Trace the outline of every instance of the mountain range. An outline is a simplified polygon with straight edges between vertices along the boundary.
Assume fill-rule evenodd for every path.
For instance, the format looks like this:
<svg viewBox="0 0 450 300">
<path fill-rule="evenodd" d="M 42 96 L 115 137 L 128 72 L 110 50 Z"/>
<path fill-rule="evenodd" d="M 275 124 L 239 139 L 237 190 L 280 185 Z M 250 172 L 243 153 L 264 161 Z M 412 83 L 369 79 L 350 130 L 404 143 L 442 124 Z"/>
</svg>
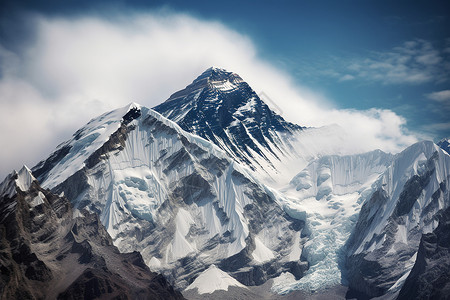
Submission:
<svg viewBox="0 0 450 300">
<path fill-rule="evenodd" d="M 238 74 L 211 67 L 187 86 L 153 109 L 133 103 L 94 118 L 33 168 L 11 173 L 0 186 L 0 213 L 2 236 L 0 292 L 3 298 L 65 298 L 82 299 L 117 295 L 125 299 L 146 298 L 191 298 L 211 296 L 286 298 L 299 292 L 307 296 L 325 294 L 332 289 L 346 287 L 337 297 L 357 298 L 410 299 L 445 298 L 450 292 L 449 225 L 449 205 L 450 156 L 444 139 L 439 145 L 426 141 L 420 142 L 395 155 L 378 150 L 366 153 L 345 153 L 338 142 L 345 138 L 345 132 L 337 126 L 309 128 L 288 122 L 271 110 Z M 67 269 L 74 269 L 76 274 L 69 275 Z"/>
</svg>

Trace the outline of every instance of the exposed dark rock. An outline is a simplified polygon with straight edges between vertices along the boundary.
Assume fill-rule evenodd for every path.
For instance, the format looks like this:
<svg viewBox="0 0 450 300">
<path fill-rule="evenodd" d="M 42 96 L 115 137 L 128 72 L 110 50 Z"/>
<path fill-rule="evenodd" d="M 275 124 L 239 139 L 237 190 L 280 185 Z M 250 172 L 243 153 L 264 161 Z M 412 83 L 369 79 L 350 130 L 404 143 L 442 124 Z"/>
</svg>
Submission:
<svg viewBox="0 0 450 300">
<path fill-rule="evenodd" d="M 134 129 L 134 126 L 127 126 L 125 122 L 124 122 L 117 131 L 110 136 L 109 140 L 93 153 L 86 161 L 86 168 L 90 168 L 94 167 L 97 163 L 111 152 L 117 150 L 123 149 L 127 136 L 128 132 Z"/>
<path fill-rule="evenodd" d="M 409 213 L 413 206 L 416 201 L 421 194 L 423 190 L 428 184 L 433 171 L 434 170 L 429 170 L 423 176 L 415 175 L 407 181 L 401 194 L 394 213 L 398 216 L 401 216 Z"/>
<path fill-rule="evenodd" d="M 450 299 L 450 208 L 441 213 L 439 220 L 439 226 L 431 233 L 425 234 L 422 236 L 415 264 L 404 284 L 399 294 L 397 299 L 401 300 L 405 299 Z"/>
<path fill-rule="evenodd" d="M 141 110 L 138 108 L 131 108 L 123 117 L 123 119 L 122 123 L 126 125 L 128 125 L 132 120 L 136 119 L 141 116 Z"/>
<path fill-rule="evenodd" d="M 174 199 L 182 199 L 185 203 L 189 205 L 196 201 L 213 196 L 211 190 L 210 184 L 198 173 L 194 173 L 185 177 L 184 177 L 173 191 Z"/>
</svg>

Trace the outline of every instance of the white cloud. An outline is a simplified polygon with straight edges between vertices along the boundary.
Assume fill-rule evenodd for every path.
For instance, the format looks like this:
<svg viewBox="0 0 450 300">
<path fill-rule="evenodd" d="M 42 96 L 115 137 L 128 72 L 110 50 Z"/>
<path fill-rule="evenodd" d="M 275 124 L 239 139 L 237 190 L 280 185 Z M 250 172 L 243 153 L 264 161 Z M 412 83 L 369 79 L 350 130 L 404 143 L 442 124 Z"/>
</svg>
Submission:
<svg viewBox="0 0 450 300">
<path fill-rule="evenodd" d="M 263 92 L 271 98 L 283 112 L 283 117 L 304 126 L 321 126 L 335 122 L 347 130 L 351 139 L 348 143 L 349 152 L 366 151 L 378 148 L 388 151 L 396 152 L 417 140 L 404 131 L 405 120 L 391 111 L 376 109 L 367 111 L 341 110 L 333 107 L 332 103 L 319 93 L 294 84 L 290 76 L 260 58 L 251 40 L 219 23 L 200 20 L 187 15 L 166 13 L 138 14 L 128 12 L 108 19 L 93 16 L 75 17 L 68 19 L 35 17 L 36 35 L 32 37 L 31 45 L 14 54 L 0 47 L 0 60 L 2 71 L 0 82 L 0 134 L 7 145 L 0 148 L 1 177 L 24 162 L 31 166 L 47 156 L 56 145 L 66 139 L 91 118 L 106 111 L 135 101 L 149 107 L 153 107 L 168 98 L 170 94 L 186 86 L 197 76 L 212 65 L 222 67 L 240 74 L 258 93 Z"/>
<path fill-rule="evenodd" d="M 440 102 L 445 103 L 450 101 L 450 90 L 442 90 L 444 91 L 434 92 L 430 93 L 426 95 L 429 99 Z"/>
</svg>

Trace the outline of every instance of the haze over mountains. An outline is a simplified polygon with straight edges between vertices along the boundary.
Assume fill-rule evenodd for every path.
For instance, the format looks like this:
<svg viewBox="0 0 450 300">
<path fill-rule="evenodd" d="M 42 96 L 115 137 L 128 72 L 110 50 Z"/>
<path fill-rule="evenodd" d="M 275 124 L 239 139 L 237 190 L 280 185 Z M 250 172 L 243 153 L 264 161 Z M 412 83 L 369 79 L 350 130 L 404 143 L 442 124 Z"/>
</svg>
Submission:
<svg viewBox="0 0 450 300">
<path fill-rule="evenodd" d="M 161 273 L 175 289 L 189 296 L 216 293 L 224 297 L 229 288 L 235 293 L 260 285 L 269 286 L 273 298 L 295 291 L 323 293 L 328 289 L 344 286 L 349 288 L 348 295 L 363 298 L 377 297 L 406 299 L 448 295 L 449 259 L 443 254 L 450 244 L 446 230 L 449 208 L 450 155 L 432 142 L 418 142 L 395 156 L 378 150 L 366 153 L 346 153 L 339 142 L 347 137 L 339 127 L 306 128 L 286 121 L 271 110 L 238 74 L 211 67 L 186 87 L 153 109 L 133 103 L 93 119 L 36 166 L 30 172 L 24 169 L 7 177 L 1 186 L 0 219 L 23 224 L 23 220 L 40 218 L 34 212 L 56 211 L 47 221 L 25 231 L 20 225 L 5 225 L 10 232 L 2 231 L 2 240 L 9 243 L 1 258 L 3 274 L 0 289 L 3 297 L 18 295 L 8 291 L 29 291 L 31 286 L 49 286 L 52 274 L 72 264 L 81 271 L 95 257 L 106 273 L 92 275 L 102 283 L 95 296 L 112 295 L 122 287 L 127 287 L 124 297 L 153 295 L 179 297 L 161 278 L 155 286 L 153 272 Z M 88 280 L 83 277 L 73 282 L 63 275 L 64 283 L 51 290 L 52 295 L 67 298 L 69 291 L 86 290 Z M 15 260 L 11 236 L 22 241 L 33 260 L 24 262 Z M 109 271 L 112 266 L 122 269 L 140 268 L 142 276 L 139 280 Z M 73 222 L 93 223 L 101 221 L 81 237 L 73 228 Z M 53 203 L 64 203 L 64 213 L 53 207 Z M 38 232 L 45 229 L 48 234 L 41 238 Z M 28 278 L 18 285 L 16 277 Z M 88 263 L 80 258 L 84 255 L 91 257 Z M 82 252 L 64 251 L 75 247 Z M 251 298 L 257 294 L 244 292 Z"/>
</svg>

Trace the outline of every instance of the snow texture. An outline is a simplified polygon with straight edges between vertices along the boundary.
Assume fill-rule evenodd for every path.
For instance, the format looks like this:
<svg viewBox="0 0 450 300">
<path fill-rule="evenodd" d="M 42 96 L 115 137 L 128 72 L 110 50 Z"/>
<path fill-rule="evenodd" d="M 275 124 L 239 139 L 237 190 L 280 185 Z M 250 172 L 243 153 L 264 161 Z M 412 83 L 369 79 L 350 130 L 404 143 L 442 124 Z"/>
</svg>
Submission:
<svg viewBox="0 0 450 300">
<path fill-rule="evenodd" d="M 339 285 L 342 281 L 342 277 L 340 264 L 344 253 L 343 248 L 356 222 L 362 204 L 371 191 L 371 186 L 378 176 L 384 172 L 392 160 L 392 156 L 379 150 L 363 154 L 346 156 L 324 156 L 309 163 L 310 164 L 293 178 L 288 188 L 283 191 L 291 201 L 285 205 L 289 213 L 295 204 L 298 212 L 304 209 L 306 222 L 304 233 L 309 235 L 307 240 L 302 243 L 302 254 L 310 264 L 310 268 L 300 280 L 281 280 L 275 281 L 272 290 L 278 293 L 285 293 L 299 289 L 311 292 Z"/>
</svg>

